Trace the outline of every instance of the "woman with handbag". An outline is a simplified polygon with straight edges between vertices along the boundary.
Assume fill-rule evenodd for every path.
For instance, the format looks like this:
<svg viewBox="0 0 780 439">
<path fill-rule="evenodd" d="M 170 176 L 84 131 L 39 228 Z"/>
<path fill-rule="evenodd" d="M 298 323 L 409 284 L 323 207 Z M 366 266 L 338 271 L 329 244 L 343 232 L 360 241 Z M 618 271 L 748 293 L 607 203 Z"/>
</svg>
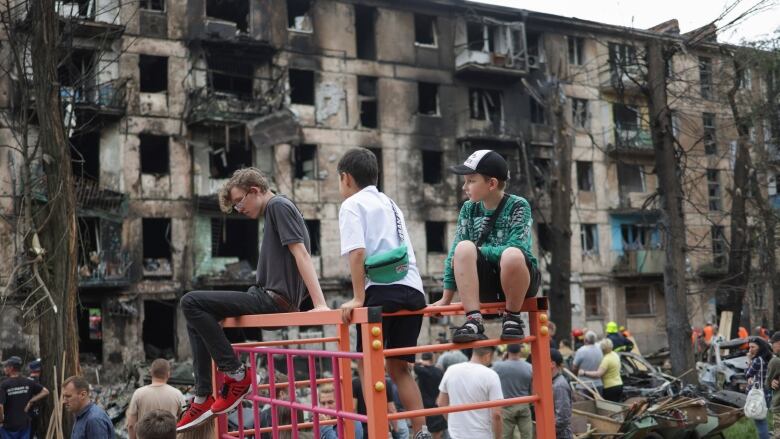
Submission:
<svg viewBox="0 0 780 439">
<path fill-rule="evenodd" d="M 768 343 L 759 337 L 751 337 L 748 344 L 749 348 L 748 355 L 749 366 L 745 373 L 748 383 L 747 391 L 749 396 L 745 407 L 747 416 L 752 417 L 749 412 L 756 409 L 749 406 L 754 405 L 761 406 L 757 400 L 751 404 L 751 398 L 764 397 L 764 405 L 763 410 L 764 416 L 759 419 L 753 418 L 758 434 L 758 439 L 769 439 L 768 422 L 766 416 L 766 407 L 770 406 L 772 395 L 772 390 L 764 386 L 766 379 L 768 368 L 768 363 L 772 356 L 772 352 Z M 750 397 L 752 391 L 754 396 Z"/>
</svg>

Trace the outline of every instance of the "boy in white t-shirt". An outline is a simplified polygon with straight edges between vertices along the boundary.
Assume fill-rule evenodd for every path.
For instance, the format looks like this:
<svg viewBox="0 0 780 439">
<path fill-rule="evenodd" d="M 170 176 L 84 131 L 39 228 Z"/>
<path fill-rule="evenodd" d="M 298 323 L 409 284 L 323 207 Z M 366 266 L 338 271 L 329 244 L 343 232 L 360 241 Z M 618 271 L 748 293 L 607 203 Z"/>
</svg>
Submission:
<svg viewBox="0 0 780 439">
<path fill-rule="evenodd" d="M 381 306 L 384 313 L 389 313 L 404 310 L 419 310 L 426 306 L 422 282 L 416 263 L 415 256 L 402 213 L 390 198 L 377 190 L 378 166 L 376 156 L 366 148 L 354 148 L 345 153 L 338 163 L 339 191 L 344 200 L 339 211 L 339 223 L 341 243 L 341 256 L 348 256 L 354 298 L 341 306 L 345 323 L 350 321 L 352 309 L 364 306 Z M 367 257 L 400 247 L 402 237 L 408 252 L 408 271 L 405 277 L 395 282 L 387 284 L 374 283 L 367 279 L 364 262 Z M 420 391 L 409 370 L 409 363 L 415 363 L 415 355 L 386 358 L 386 369 L 398 389 L 401 402 L 406 410 L 418 410 L 423 408 Z M 422 322 L 422 315 L 383 317 L 383 337 L 386 349 L 416 346 Z M 411 418 L 415 439 L 432 438 L 425 427 L 425 417 Z M 361 337 L 357 336 L 357 350 L 362 351 Z"/>
</svg>

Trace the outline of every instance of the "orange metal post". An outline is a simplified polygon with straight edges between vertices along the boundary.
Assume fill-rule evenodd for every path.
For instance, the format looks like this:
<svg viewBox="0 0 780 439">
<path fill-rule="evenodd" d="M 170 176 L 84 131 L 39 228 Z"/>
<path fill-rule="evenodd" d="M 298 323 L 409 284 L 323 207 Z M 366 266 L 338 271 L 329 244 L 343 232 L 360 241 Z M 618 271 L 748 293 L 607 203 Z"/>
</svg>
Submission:
<svg viewBox="0 0 780 439">
<path fill-rule="evenodd" d="M 352 381 L 352 371 L 351 360 L 347 358 L 342 358 L 338 360 L 342 391 L 341 396 L 342 399 L 341 404 L 342 410 L 352 412 L 355 410 L 354 405 Z M 342 352 L 351 352 L 350 341 L 349 325 L 341 323 L 337 327 L 339 334 L 338 350 Z M 344 421 L 344 429 L 346 438 L 354 438 L 355 434 L 353 421 Z"/>
<path fill-rule="evenodd" d="M 537 337 L 531 344 L 531 348 L 533 375 L 533 391 L 539 398 L 535 406 L 537 439 L 556 439 L 552 384 L 552 373 L 550 363 L 549 331 L 547 326 L 548 318 L 546 312 L 529 312 L 530 335 Z"/>
<path fill-rule="evenodd" d="M 375 439 L 386 438 L 388 433 L 387 402 L 384 361 L 384 350 L 381 308 L 377 307 L 369 308 L 368 323 L 361 324 L 361 332 L 363 353 L 363 379 L 362 384 L 368 417 L 370 421 L 367 425 L 369 439 Z"/>
</svg>

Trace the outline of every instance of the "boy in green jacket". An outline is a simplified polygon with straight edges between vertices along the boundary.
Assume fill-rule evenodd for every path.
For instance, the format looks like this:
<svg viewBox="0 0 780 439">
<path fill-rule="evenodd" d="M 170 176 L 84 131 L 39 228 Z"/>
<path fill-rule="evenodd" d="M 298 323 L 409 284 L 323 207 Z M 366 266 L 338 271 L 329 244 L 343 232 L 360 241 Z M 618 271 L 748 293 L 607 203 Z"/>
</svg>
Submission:
<svg viewBox="0 0 780 439">
<path fill-rule="evenodd" d="M 475 152 L 461 165 L 450 167 L 451 172 L 464 176 L 463 189 L 468 197 L 459 214 L 455 238 L 445 262 L 443 298 L 432 305 L 446 305 L 452 302 L 454 292 L 458 290 L 467 317 L 466 322 L 453 332 L 453 342 L 462 343 L 485 339 L 483 317 L 480 312 L 480 298 L 489 302 L 506 301 L 506 310 L 503 321 L 501 339 L 516 340 L 524 338 L 523 322 L 520 317 L 520 309 L 527 294 L 535 295 L 540 282 L 537 260 L 532 253 L 532 218 L 530 204 L 520 196 L 505 194 L 504 190 L 509 176 L 507 163 L 501 155 L 491 150 L 480 150 Z M 493 215 L 497 215 L 492 224 L 490 220 Z"/>
</svg>

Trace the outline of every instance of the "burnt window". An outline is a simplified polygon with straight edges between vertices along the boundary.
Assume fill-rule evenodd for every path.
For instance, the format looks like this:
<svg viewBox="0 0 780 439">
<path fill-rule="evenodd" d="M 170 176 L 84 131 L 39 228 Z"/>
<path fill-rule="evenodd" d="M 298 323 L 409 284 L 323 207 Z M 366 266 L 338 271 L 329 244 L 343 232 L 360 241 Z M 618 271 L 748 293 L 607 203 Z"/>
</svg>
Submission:
<svg viewBox="0 0 780 439">
<path fill-rule="evenodd" d="M 78 244 L 79 264 L 80 268 L 85 265 L 89 265 L 92 259 L 92 254 L 96 255 L 99 250 L 100 232 L 100 223 L 98 218 L 94 217 L 84 217 L 78 216 Z"/>
<path fill-rule="evenodd" d="M 617 167 L 618 181 L 620 190 L 624 193 L 633 192 L 645 192 L 645 187 L 644 174 L 641 165 L 618 162 Z"/>
<path fill-rule="evenodd" d="M 253 89 L 254 67 L 252 63 L 245 60 L 240 61 L 228 58 L 211 58 L 208 61 L 212 84 L 212 88 L 216 91 L 233 94 L 244 99 L 251 99 L 253 95 Z"/>
<path fill-rule="evenodd" d="M 701 98 L 710 99 L 713 97 L 713 78 L 712 59 L 707 57 L 699 57 L 700 88 Z"/>
<path fill-rule="evenodd" d="M 552 232 L 548 223 L 537 223 L 537 231 L 538 245 L 540 250 L 547 252 L 551 252 L 552 242 Z"/>
<path fill-rule="evenodd" d="M 140 146 L 140 155 L 141 173 L 146 174 L 169 174 L 170 170 L 169 155 L 169 137 L 149 134 L 139 134 Z"/>
<path fill-rule="evenodd" d="M 721 188 L 719 178 L 719 170 L 715 169 L 707 169 L 706 172 L 708 192 L 708 203 L 710 211 L 718 211 L 722 210 Z"/>
<path fill-rule="evenodd" d="M 171 249 L 171 218 L 143 218 L 142 223 L 143 247 L 143 258 L 160 259 L 170 259 L 172 254 Z"/>
<path fill-rule="evenodd" d="M 585 288 L 585 306 L 586 318 L 593 317 L 598 317 L 602 316 L 601 295 L 601 288 Z"/>
<path fill-rule="evenodd" d="M 295 178 L 303 180 L 313 180 L 317 178 L 317 146 L 308 144 L 296 145 L 294 149 L 295 159 Z"/>
<path fill-rule="evenodd" d="M 426 221 L 425 224 L 427 251 L 429 253 L 446 253 L 446 222 L 440 221 Z"/>
<path fill-rule="evenodd" d="M 235 23 L 237 30 L 244 33 L 248 33 L 248 22 L 250 10 L 249 4 L 249 0 L 206 0 L 206 15 L 209 17 Z"/>
<path fill-rule="evenodd" d="M 234 218 L 216 217 L 211 219 L 211 257 L 235 257 L 241 260 L 246 260 L 252 268 L 257 265 L 259 236 L 257 222 L 252 220 L 240 218 Z"/>
<path fill-rule="evenodd" d="M 717 268 L 725 267 L 727 262 L 725 231 L 724 226 L 716 225 L 711 226 L 712 254 L 713 252 L 713 265 Z"/>
<path fill-rule="evenodd" d="M 529 110 L 531 122 L 535 124 L 544 125 L 547 123 L 546 115 L 544 105 L 538 101 L 534 98 L 529 96 Z"/>
<path fill-rule="evenodd" d="M 433 116 L 439 115 L 439 107 L 438 84 L 422 82 L 418 82 L 418 114 Z"/>
<path fill-rule="evenodd" d="M 378 110 L 377 87 L 377 78 L 373 77 L 358 76 L 358 96 L 360 107 L 360 126 L 366 128 L 378 128 Z"/>
<path fill-rule="evenodd" d="M 715 114 L 711 113 L 702 113 L 703 131 L 703 140 L 705 153 L 709 155 L 713 155 L 717 154 L 717 144 L 716 129 Z"/>
<path fill-rule="evenodd" d="M 75 136 L 70 139 L 71 147 L 71 153 L 72 171 L 75 178 L 84 178 L 98 181 L 100 173 L 100 137 L 99 132 L 89 132 Z"/>
<path fill-rule="evenodd" d="M 567 39 L 569 64 L 574 65 L 582 65 L 584 60 L 584 39 L 580 37 L 568 36 Z"/>
<path fill-rule="evenodd" d="M 378 168 L 378 176 L 376 188 L 380 191 L 382 191 L 383 185 L 383 159 L 382 148 L 370 147 L 369 150 L 376 156 Z"/>
<path fill-rule="evenodd" d="M 147 360 L 153 360 L 159 358 L 174 358 L 175 354 L 176 317 L 178 304 L 176 300 L 144 300 L 144 318 L 142 326 L 142 339 L 144 347 L 145 356 Z"/>
<path fill-rule="evenodd" d="M 140 0 L 139 8 L 144 10 L 165 11 L 165 0 Z"/>
<path fill-rule="evenodd" d="M 587 128 L 588 118 L 589 120 L 588 109 L 588 101 L 584 99 L 571 98 L 572 112 L 572 122 L 575 128 Z"/>
<path fill-rule="evenodd" d="M 93 71 L 95 67 L 95 52 L 90 50 L 76 49 L 71 51 L 62 62 L 58 69 L 58 78 L 60 82 L 62 100 L 74 101 L 79 102 L 85 99 L 84 93 L 92 82 Z"/>
<path fill-rule="evenodd" d="M 311 23 L 310 12 L 312 0 L 287 0 L 288 29 L 305 32 L 311 32 Z"/>
<path fill-rule="evenodd" d="M 550 159 L 542 158 L 534 158 L 532 161 L 532 167 L 531 171 L 533 178 L 534 189 L 537 190 L 546 192 L 549 188 L 549 180 L 552 170 Z"/>
<path fill-rule="evenodd" d="M 311 249 L 310 254 L 314 256 L 319 256 L 321 253 L 321 245 L 320 220 L 313 219 L 304 221 L 308 230 L 310 241 Z"/>
<path fill-rule="evenodd" d="M 475 22 L 467 22 L 467 44 L 469 50 L 476 51 L 493 52 L 496 45 L 497 33 L 499 31 L 498 27 Z"/>
<path fill-rule="evenodd" d="M 654 298 L 652 292 L 652 288 L 648 286 L 633 286 L 624 288 L 625 293 L 626 315 L 651 315 L 655 313 L 654 306 Z"/>
<path fill-rule="evenodd" d="M 79 356 L 82 362 L 88 361 L 96 363 L 102 363 L 103 355 L 102 316 L 102 311 L 100 303 L 90 303 L 80 302 L 77 308 L 78 344 Z"/>
<path fill-rule="evenodd" d="M 586 161 L 576 161 L 578 191 L 593 191 L 594 184 L 593 179 L 593 166 L 592 162 Z"/>
<path fill-rule="evenodd" d="M 209 134 L 210 156 L 210 177 L 215 179 L 222 178 L 229 178 L 235 170 L 252 166 L 253 161 L 252 150 L 251 146 L 247 139 L 244 125 L 238 125 L 234 126 L 217 126 L 211 127 Z"/>
<path fill-rule="evenodd" d="M 417 44 L 424 45 L 437 46 L 436 17 L 428 15 L 415 14 L 414 21 L 415 19 L 415 41 Z"/>
<path fill-rule="evenodd" d="M 168 88 L 168 58 L 166 57 L 147 55 L 139 55 L 139 61 L 140 83 L 140 92 L 157 93 L 162 92 L 166 92 Z"/>
<path fill-rule="evenodd" d="M 583 256 L 592 255 L 598 255 L 599 251 L 598 232 L 596 224 L 581 224 L 580 236 L 581 240 L 581 247 Z"/>
<path fill-rule="evenodd" d="M 357 58 L 361 59 L 372 60 L 376 59 L 376 37 L 375 32 L 376 12 L 376 8 L 360 5 L 354 5 L 355 26 L 355 30 L 357 54 Z"/>
<path fill-rule="evenodd" d="M 440 151 L 422 151 L 423 179 L 423 183 L 434 184 L 442 183 L 442 163 L 443 153 Z"/>
<path fill-rule="evenodd" d="M 315 99 L 314 73 L 313 71 L 305 70 L 289 69 L 288 73 L 290 92 L 290 99 L 292 104 L 314 105 Z"/>
<path fill-rule="evenodd" d="M 496 90 L 474 89 L 469 89 L 469 97 L 470 115 L 471 119 L 479 120 L 483 120 L 495 123 L 500 123 L 502 119 L 502 96 L 500 91 Z"/>
</svg>

